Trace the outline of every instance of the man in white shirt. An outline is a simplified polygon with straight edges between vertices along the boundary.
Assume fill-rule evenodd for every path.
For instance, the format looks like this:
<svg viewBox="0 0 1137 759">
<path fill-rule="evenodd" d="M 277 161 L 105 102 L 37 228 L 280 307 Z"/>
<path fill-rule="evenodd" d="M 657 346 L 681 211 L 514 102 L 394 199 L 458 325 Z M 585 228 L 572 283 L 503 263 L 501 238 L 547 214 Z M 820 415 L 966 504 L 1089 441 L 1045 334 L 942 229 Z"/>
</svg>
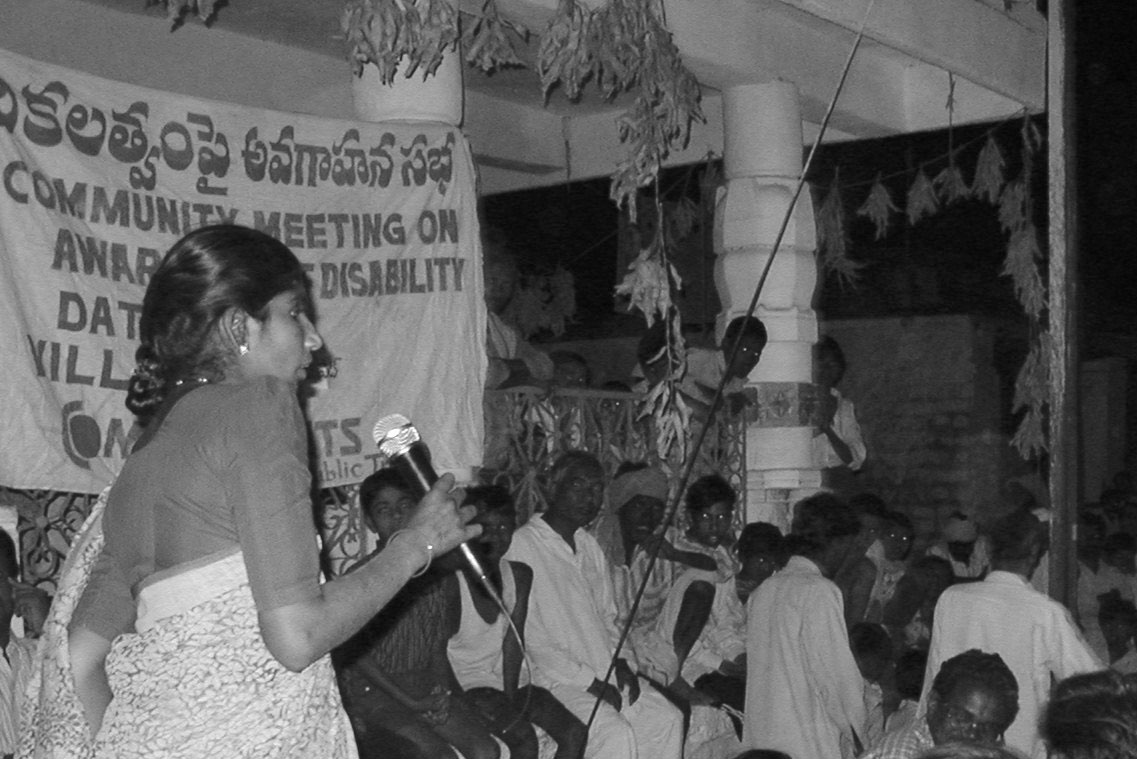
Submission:
<svg viewBox="0 0 1137 759">
<path fill-rule="evenodd" d="M 1039 719 L 1050 692 L 1052 680 L 1102 668 L 1102 664 L 1092 652 L 1065 607 L 1030 587 L 1028 579 L 1045 549 L 1046 532 L 1040 520 L 1030 512 L 1016 511 L 997 521 L 990 530 L 992 570 L 983 581 L 953 586 L 944 592 L 936 606 L 921 711 L 926 710 L 928 689 L 934 675 L 946 659 L 971 648 L 999 654 L 1014 674 L 1019 684 L 1019 713 L 1005 734 L 1007 744 L 1038 759 L 1046 757 L 1046 748 L 1038 732 Z"/>
<path fill-rule="evenodd" d="M 797 549 L 785 567 L 759 585 L 747 601 L 747 668 L 744 743 L 747 747 L 783 751 L 795 759 L 852 759 L 863 736 L 866 720 L 864 683 L 850 648 L 840 590 L 830 579 L 855 546 L 860 524 L 849 506 L 831 493 L 820 493 L 798 503 L 791 542 Z"/>
<path fill-rule="evenodd" d="M 552 692 L 572 713 L 587 723 L 596 702 L 600 702 L 589 732 L 585 759 L 678 759 L 683 751 L 682 714 L 647 683 L 638 679 L 627 660 L 618 658 L 611 682 L 604 682 L 619 634 L 615 622 L 617 614 L 610 565 L 595 538 L 583 528 L 599 514 L 604 486 L 602 469 L 595 457 L 578 450 L 561 455 L 550 474 L 550 506 L 516 531 L 506 558 L 529 565 L 534 573 L 527 627 L 527 647 L 534 664 L 534 681 Z"/>
</svg>

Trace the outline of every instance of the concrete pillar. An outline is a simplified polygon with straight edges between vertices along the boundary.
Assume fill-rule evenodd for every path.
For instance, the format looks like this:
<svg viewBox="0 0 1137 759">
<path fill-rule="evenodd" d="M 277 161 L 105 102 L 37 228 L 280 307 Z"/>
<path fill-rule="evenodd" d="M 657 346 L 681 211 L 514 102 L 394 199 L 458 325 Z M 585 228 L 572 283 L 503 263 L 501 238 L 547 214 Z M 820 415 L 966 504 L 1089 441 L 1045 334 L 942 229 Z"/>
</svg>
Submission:
<svg viewBox="0 0 1137 759">
<path fill-rule="evenodd" d="M 456 127 L 462 125 L 464 113 L 463 66 L 461 51 L 446 54 L 436 73 L 424 81 L 421 68 L 409 78 L 405 76 L 406 62 L 404 62 L 390 85 L 381 84 L 378 69 L 371 65 L 365 66 L 361 77 L 352 76 L 352 89 L 354 109 L 359 119 L 372 122 L 409 121 L 443 122 Z"/>
<path fill-rule="evenodd" d="M 807 188 L 798 198 L 755 312 L 768 329 L 769 343 L 748 384 L 757 391 L 758 409 L 747 429 L 747 521 L 769 521 L 787 531 L 793 502 L 820 489 L 820 472 L 812 466 L 812 347 L 818 336 L 816 315 L 811 307 L 817 278 L 815 258 L 816 233 L 811 199 Z M 745 313 L 773 247 L 802 169 L 802 135 L 799 93 L 793 83 L 778 81 L 734 86 L 723 91 L 724 161 L 726 184 L 715 210 L 715 279 L 723 310 L 718 317 L 717 334 L 719 341 L 728 322 Z"/>
<path fill-rule="evenodd" d="M 377 68 L 372 65 L 365 66 L 361 76 L 352 76 L 353 105 L 357 116 L 361 121 L 376 122 L 441 122 L 457 128 L 461 126 L 464 116 L 463 64 L 461 50 L 455 50 L 447 54 L 434 74 L 424 80 L 421 68 L 409 78 L 405 75 L 407 63 L 403 62 L 392 83 L 386 86 L 382 83 Z M 473 481 L 473 469 L 466 468 L 461 470 L 449 470 L 460 483 Z"/>
</svg>

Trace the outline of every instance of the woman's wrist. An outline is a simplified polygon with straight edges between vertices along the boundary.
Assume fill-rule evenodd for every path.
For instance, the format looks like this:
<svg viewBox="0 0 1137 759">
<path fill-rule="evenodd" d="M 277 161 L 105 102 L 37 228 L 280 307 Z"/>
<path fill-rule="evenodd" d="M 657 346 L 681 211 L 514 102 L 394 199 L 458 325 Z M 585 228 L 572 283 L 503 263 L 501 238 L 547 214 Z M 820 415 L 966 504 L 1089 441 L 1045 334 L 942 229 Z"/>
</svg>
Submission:
<svg viewBox="0 0 1137 759">
<path fill-rule="evenodd" d="M 435 548 L 425 534 L 415 528 L 397 530 L 385 541 L 388 549 L 397 545 L 402 547 L 412 558 L 411 577 L 416 577 L 425 573 L 429 568 L 433 560 Z"/>
</svg>

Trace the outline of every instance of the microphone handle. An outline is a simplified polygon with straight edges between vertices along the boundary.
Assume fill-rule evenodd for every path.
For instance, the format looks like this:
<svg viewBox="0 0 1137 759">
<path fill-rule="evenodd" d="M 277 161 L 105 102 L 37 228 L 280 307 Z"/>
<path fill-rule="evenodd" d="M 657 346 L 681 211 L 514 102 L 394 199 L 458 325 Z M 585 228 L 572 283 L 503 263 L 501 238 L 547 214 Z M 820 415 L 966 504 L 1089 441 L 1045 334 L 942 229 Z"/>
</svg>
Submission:
<svg viewBox="0 0 1137 759">
<path fill-rule="evenodd" d="M 389 458 L 392 464 L 400 473 L 421 500 L 439 479 L 430 462 L 426 446 L 419 441 L 414 443 L 404 452 Z M 496 591 L 480 561 L 467 542 L 461 542 L 458 548 L 467 564 L 491 595 L 496 598 Z"/>
</svg>

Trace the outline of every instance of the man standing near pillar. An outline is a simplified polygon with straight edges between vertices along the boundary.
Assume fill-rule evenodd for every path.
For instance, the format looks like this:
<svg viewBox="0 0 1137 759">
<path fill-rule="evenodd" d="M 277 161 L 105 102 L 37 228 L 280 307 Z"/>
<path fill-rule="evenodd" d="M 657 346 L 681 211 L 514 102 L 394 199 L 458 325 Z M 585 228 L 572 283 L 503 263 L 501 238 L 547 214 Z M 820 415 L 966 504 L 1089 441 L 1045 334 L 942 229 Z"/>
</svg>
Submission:
<svg viewBox="0 0 1137 759">
<path fill-rule="evenodd" d="M 763 582 L 751 595 L 747 604 L 747 666 L 744 743 L 747 747 L 781 750 L 795 759 L 851 759 L 859 750 L 856 744 L 864 734 L 866 715 L 863 680 L 850 648 L 841 592 L 830 579 L 855 546 L 860 524 L 848 505 L 831 493 L 819 493 L 798 503 L 792 532 L 787 541 L 793 553 L 785 567 Z"/>
</svg>

